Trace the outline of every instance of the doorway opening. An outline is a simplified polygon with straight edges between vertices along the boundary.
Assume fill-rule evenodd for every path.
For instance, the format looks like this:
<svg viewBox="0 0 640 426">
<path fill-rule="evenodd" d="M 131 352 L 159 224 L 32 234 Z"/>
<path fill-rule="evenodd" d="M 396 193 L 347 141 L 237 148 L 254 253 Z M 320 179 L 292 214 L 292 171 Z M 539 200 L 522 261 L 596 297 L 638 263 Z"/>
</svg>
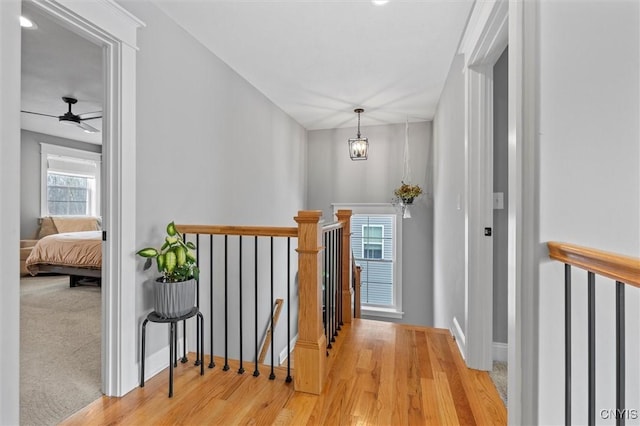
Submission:
<svg viewBox="0 0 640 426">
<path fill-rule="evenodd" d="M 120 396 L 136 386 L 135 313 L 133 289 L 120 284 L 135 275 L 135 263 L 127 248 L 135 246 L 135 84 L 136 30 L 145 24 L 114 2 L 77 2 L 35 1 L 30 3 L 55 17 L 67 28 L 82 34 L 104 46 L 106 77 L 104 109 L 103 138 L 109 142 L 104 144 L 103 181 L 110 199 L 103 202 L 103 228 L 111 238 L 102 246 L 107 268 L 103 272 L 102 307 L 102 373 L 103 393 L 109 396 Z M 20 200 L 20 63 L 20 28 L 17 20 L 22 2 L 0 2 L 0 17 L 3 23 L 0 27 L 3 55 L 17 60 L 1 61 L 0 86 L 3 95 L 0 104 L 5 112 L 2 128 L 3 140 L 3 178 L 0 182 L 0 191 L 13 208 L 2 211 L 6 228 L 17 231 L 20 226 L 19 204 Z M 6 326 L 2 338 L 3 342 L 15 342 L 7 350 L 9 355 L 0 370 L 6 389 L 19 388 L 20 337 L 19 316 L 20 291 L 17 281 L 2 299 L 3 320 Z M 19 418 L 19 395 L 5 395 L 1 417 L 10 424 L 17 423 Z M 5 257 L 7 271 L 19 270 L 18 257 L 9 244 L 7 251 L 15 255 Z M 9 237 L 18 247 L 19 233 L 11 231 Z M 11 280 L 19 281 L 16 273 Z"/>
<path fill-rule="evenodd" d="M 493 113 L 493 74 L 494 66 L 508 44 L 509 5 L 506 1 L 485 5 L 484 20 L 476 21 L 476 26 L 467 29 L 463 42 L 466 66 L 465 70 L 466 84 L 465 93 L 467 113 L 465 128 L 465 164 L 466 168 L 465 239 L 466 244 L 465 289 L 466 314 L 465 323 L 465 359 L 468 366 L 475 369 L 491 371 L 493 366 L 493 216 L 494 209 L 493 202 Z"/>
<path fill-rule="evenodd" d="M 136 336 L 137 324 L 134 286 L 127 285 L 135 275 L 136 260 L 130 255 L 135 245 L 136 193 L 136 125 L 135 121 L 136 101 L 136 71 L 137 29 L 146 25 L 121 6 L 112 1 L 96 2 L 38 2 L 28 2 L 55 19 L 61 26 L 93 42 L 102 48 L 104 91 L 102 137 L 103 142 L 101 175 L 103 191 L 101 206 L 102 214 L 102 254 L 104 266 L 102 270 L 101 313 L 102 337 L 101 341 L 102 391 L 106 396 L 122 396 L 137 385 L 137 365 Z M 3 26 L 0 31 L 11 44 L 12 51 L 20 49 L 20 38 L 16 37 L 13 29 Z M 20 107 L 20 96 L 2 98 L 3 109 L 17 111 Z M 3 181 L 1 187 L 9 193 L 13 187 L 19 192 L 19 187 Z M 2 66 L 10 76 L 16 67 L 3 61 Z M 19 329 L 11 329 L 11 338 L 18 339 Z M 12 138 L 10 143 L 19 145 L 19 139 Z M 7 385 L 18 387 L 17 380 Z M 17 123 L 14 130 L 17 136 L 19 128 Z M 18 171 L 14 181 L 19 181 Z M 16 218 L 16 227 L 20 221 Z"/>
<path fill-rule="evenodd" d="M 492 238 L 493 244 L 493 341 L 492 345 L 493 361 L 493 368 L 490 374 L 503 401 L 507 402 L 508 352 L 508 216 L 506 207 L 508 203 L 508 55 L 508 48 L 506 48 L 496 63 L 493 68 L 493 234 Z"/>
<path fill-rule="evenodd" d="M 22 15 L 31 21 L 32 27 L 23 27 L 21 41 L 21 130 L 20 141 L 21 163 L 20 190 L 21 277 L 20 282 L 20 419 L 26 423 L 58 423 L 102 395 L 102 334 L 103 302 L 101 294 L 102 276 L 101 199 L 110 199 L 102 178 L 103 118 L 106 72 L 102 45 L 84 36 L 83 32 L 67 29 L 57 17 L 30 2 L 22 2 Z M 57 118 L 66 114 L 77 121 L 66 122 Z"/>
</svg>

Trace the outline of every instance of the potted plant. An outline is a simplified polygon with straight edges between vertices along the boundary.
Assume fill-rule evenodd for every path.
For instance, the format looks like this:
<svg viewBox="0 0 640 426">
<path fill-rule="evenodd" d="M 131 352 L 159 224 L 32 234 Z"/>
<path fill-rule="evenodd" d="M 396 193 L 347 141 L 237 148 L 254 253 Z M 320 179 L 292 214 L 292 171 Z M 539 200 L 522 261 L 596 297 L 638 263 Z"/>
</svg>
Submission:
<svg viewBox="0 0 640 426">
<path fill-rule="evenodd" d="M 407 205 L 412 204 L 415 198 L 422 194 L 422 188 L 418 185 L 413 185 L 407 184 L 401 181 L 401 186 L 394 190 L 394 194 L 398 200 L 402 200 L 402 203 Z"/>
<path fill-rule="evenodd" d="M 147 259 L 143 269 L 147 270 L 151 267 L 154 259 L 156 260 L 158 271 L 163 275 L 154 281 L 154 307 L 157 314 L 164 318 L 176 318 L 186 314 L 195 306 L 196 283 L 199 277 L 199 271 L 193 251 L 196 246 L 191 242 L 185 242 L 177 231 L 174 222 L 167 224 L 166 231 L 167 235 L 160 249 L 149 247 L 139 250 L 137 254 Z"/>
</svg>

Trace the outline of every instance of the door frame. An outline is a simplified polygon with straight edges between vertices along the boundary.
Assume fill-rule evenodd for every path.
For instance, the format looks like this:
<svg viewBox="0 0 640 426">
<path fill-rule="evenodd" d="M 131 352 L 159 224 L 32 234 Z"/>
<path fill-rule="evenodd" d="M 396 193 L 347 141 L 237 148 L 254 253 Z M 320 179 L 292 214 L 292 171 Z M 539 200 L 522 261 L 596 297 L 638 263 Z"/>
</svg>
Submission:
<svg viewBox="0 0 640 426">
<path fill-rule="evenodd" d="M 475 369 L 491 370 L 493 359 L 493 240 L 491 236 L 485 236 L 484 231 L 493 227 L 493 67 L 508 44 L 509 3 L 505 1 L 476 3 L 460 47 L 465 59 L 465 201 L 465 335 L 463 352 L 468 366 Z"/>
<path fill-rule="evenodd" d="M 135 240 L 136 116 L 136 37 L 137 29 L 144 26 L 142 22 L 112 0 L 104 0 L 97 2 L 79 2 L 71 0 L 36 0 L 32 2 L 65 27 L 104 47 L 105 99 L 103 114 L 103 186 L 104 190 L 103 225 L 107 238 L 103 245 L 102 326 L 102 374 L 103 394 L 110 396 L 121 396 L 136 386 L 136 335 L 137 325 L 134 287 L 129 284 L 135 275 L 135 261 L 131 253 Z M 19 110 L 20 102 L 19 98 L 2 99 L 2 110 Z M 19 37 L 16 42 L 18 51 L 21 43 Z M 19 139 L 8 143 L 21 144 Z M 4 37 L 4 30 L 0 30 L 0 38 Z M 0 85 L 8 83 L 0 80 Z M 2 72 L 6 65 L 3 61 Z"/>
<path fill-rule="evenodd" d="M 104 183 L 103 228 L 106 232 L 106 240 L 103 244 L 103 261 L 102 314 L 102 348 L 101 353 L 103 394 L 110 396 L 122 396 L 135 386 L 136 370 L 136 333 L 135 292 L 133 286 L 128 285 L 135 275 L 135 263 L 128 249 L 135 246 L 135 214 L 136 128 L 135 124 L 136 86 L 136 31 L 145 24 L 112 0 L 96 2 L 79 2 L 71 0 L 36 0 L 35 3 L 72 30 L 104 47 L 104 65 L 105 99 L 103 115 L 103 131 Z"/>
<path fill-rule="evenodd" d="M 20 360 L 19 355 L 20 337 L 19 328 L 20 306 L 19 269 L 19 255 L 18 251 L 20 236 L 20 188 L 15 183 L 20 181 L 20 87 L 21 56 L 20 49 L 21 31 L 18 20 L 21 2 L 17 1 L 0 1 L 0 89 L 0 165 L 0 221 L 3 225 L 3 240 L 4 244 L 0 245 L 0 268 L 3 272 L 1 284 L 2 297 L 0 297 L 0 344 L 2 351 L 0 358 L 0 424 L 19 424 L 19 406 Z"/>
<path fill-rule="evenodd" d="M 467 163 L 467 221 L 466 266 L 466 362 L 471 365 L 481 365 L 489 359 L 492 330 L 491 316 L 485 312 L 492 312 L 492 282 L 487 280 L 486 269 L 492 267 L 492 250 L 481 251 L 482 243 L 476 240 L 486 238 L 479 233 L 483 218 L 492 202 L 489 173 L 493 173 L 491 150 L 493 144 L 492 123 L 491 82 L 492 67 L 505 47 L 509 45 L 508 86 L 509 132 L 508 155 L 508 342 L 508 424 L 537 424 L 538 369 L 537 354 L 538 306 L 536 284 L 538 280 L 538 248 L 536 180 L 537 154 L 536 132 L 538 120 L 538 59 L 539 6 L 537 2 L 496 0 L 492 2 L 476 3 L 460 48 L 466 59 L 466 98 L 467 106 L 465 152 Z M 482 277 L 476 282 L 469 282 L 476 272 Z M 477 184 L 469 179 L 478 177 L 484 184 Z M 476 148 L 471 143 L 472 137 L 479 142 Z"/>
<path fill-rule="evenodd" d="M 508 355 L 509 371 L 515 373 L 508 376 L 508 424 L 538 424 L 538 384 L 539 380 L 538 357 L 538 301 L 537 290 L 540 249 L 538 226 L 539 208 L 537 200 L 538 183 L 537 178 L 538 156 L 537 152 L 538 110 L 539 91 L 538 80 L 539 54 L 538 48 L 539 26 L 539 2 L 509 1 L 509 93 L 508 97 L 509 123 L 508 161 L 509 165 L 508 232 L 508 338 L 509 342 Z"/>
</svg>

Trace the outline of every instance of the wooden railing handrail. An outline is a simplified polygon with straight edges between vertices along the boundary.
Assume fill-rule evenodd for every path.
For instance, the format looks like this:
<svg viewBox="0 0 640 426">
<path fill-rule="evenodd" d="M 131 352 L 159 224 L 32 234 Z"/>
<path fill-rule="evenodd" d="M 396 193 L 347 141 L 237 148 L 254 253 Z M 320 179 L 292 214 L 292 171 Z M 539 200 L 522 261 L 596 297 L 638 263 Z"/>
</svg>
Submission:
<svg viewBox="0 0 640 426">
<path fill-rule="evenodd" d="M 338 222 L 335 222 L 328 224 L 322 226 L 322 231 L 326 233 L 334 230 L 339 229 L 344 227 L 344 222 L 340 221 L 336 221 Z"/>
<path fill-rule="evenodd" d="M 240 226 L 218 225 L 176 225 L 177 231 L 184 234 L 228 235 L 244 236 L 277 237 L 298 237 L 298 227 L 281 227 L 259 226 Z"/>
<path fill-rule="evenodd" d="M 549 257 L 567 264 L 572 265 L 617 281 L 637 287 L 640 287 L 640 258 L 632 257 L 567 243 L 553 242 L 548 242 Z"/>
</svg>

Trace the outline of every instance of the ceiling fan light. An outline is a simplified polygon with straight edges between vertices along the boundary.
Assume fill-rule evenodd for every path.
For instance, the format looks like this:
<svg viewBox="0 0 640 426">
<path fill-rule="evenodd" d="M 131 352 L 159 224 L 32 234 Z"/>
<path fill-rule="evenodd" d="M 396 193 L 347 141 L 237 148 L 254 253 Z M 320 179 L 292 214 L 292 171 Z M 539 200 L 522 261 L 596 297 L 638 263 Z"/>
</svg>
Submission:
<svg viewBox="0 0 640 426">
<path fill-rule="evenodd" d="M 77 126 L 78 122 L 75 121 L 75 120 L 62 116 L 60 118 L 59 116 L 59 121 L 61 124 L 68 125 L 72 125 Z"/>
<path fill-rule="evenodd" d="M 19 18 L 20 24 L 21 27 L 25 29 L 37 29 L 37 25 L 30 19 L 24 16 L 20 16 Z"/>
<path fill-rule="evenodd" d="M 21 113 L 34 114 L 34 115 L 43 116 L 54 118 L 58 118 L 58 123 L 67 126 L 74 126 L 78 127 L 87 133 L 99 133 L 100 130 L 84 122 L 84 120 L 102 119 L 102 112 L 100 111 L 90 112 L 77 115 L 72 112 L 72 105 L 77 103 L 77 99 L 69 97 L 62 97 L 62 99 L 68 106 L 68 111 L 62 115 L 59 116 L 30 111 L 21 110 Z"/>
<path fill-rule="evenodd" d="M 76 125 L 79 127 L 86 133 L 97 133 L 100 131 L 99 130 L 83 122 L 80 122 Z"/>
</svg>

